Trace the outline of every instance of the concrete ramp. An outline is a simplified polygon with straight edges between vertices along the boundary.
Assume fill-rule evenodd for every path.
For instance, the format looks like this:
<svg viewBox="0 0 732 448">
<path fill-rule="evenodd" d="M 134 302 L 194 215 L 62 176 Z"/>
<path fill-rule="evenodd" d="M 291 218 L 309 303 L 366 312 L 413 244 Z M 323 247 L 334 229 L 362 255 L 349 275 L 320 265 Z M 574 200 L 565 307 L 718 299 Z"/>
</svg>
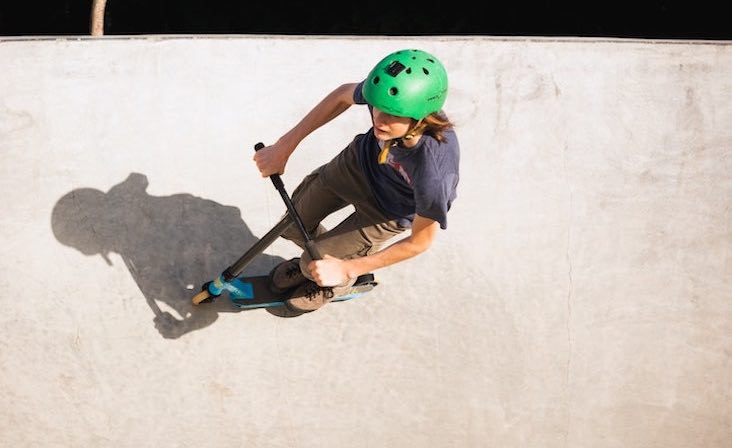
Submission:
<svg viewBox="0 0 732 448">
<path fill-rule="evenodd" d="M 463 37 L 424 37 L 145 36 L 139 37 L 0 39 L 0 251 L 0 328 L 0 447 L 334 447 L 725 448 L 732 439 L 732 237 L 732 44 L 719 42 Z M 457 124 L 462 148 L 460 194 L 433 249 L 416 258 L 375 273 L 380 284 L 370 295 L 291 319 L 266 310 L 238 311 L 225 300 L 194 308 L 189 299 L 278 221 L 285 208 L 269 181 L 259 176 L 251 160 L 254 143 L 275 141 L 337 84 L 361 80 L 383 55 L 403 47 L 422 48 L 439 56 L 447 67 L 452 85 L 445 109 Z M 356 106 L 304 141 L 282 177 L 291 192 L 305 174 L 331 158 L 370 123 L 367 109 Z M 263 274 L 280 261 L 299 253 L 292 244 L 280 239 L 245 271 Z"/>
</svg>

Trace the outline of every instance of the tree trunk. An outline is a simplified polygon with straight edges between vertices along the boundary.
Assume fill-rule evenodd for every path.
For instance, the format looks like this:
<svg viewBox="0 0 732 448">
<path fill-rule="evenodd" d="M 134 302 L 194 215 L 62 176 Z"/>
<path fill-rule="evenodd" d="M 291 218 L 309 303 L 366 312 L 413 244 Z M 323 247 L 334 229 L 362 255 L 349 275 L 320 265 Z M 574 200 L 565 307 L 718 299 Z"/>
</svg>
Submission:
<svg viewBox="0 0 732 448">
<path fill-rule="evenodd" d="M 91 23 L 91 36 L 99 36 L 104 35 L 104 19 L 106 3 L 107 0 L 93 0 L 92 8 Z"/>
</svg>

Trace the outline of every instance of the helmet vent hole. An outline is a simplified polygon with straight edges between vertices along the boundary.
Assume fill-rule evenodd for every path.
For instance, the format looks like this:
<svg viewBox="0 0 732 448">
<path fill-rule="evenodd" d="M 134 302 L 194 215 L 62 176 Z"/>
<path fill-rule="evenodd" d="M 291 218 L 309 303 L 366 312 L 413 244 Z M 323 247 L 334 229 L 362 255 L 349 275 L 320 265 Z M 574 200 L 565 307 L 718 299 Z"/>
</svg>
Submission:
<svg viewBox="0 0 732 448">
<path fill-rule="evenodd" d="M 423 67 L 422 70 L 425 75 L 429 75 L 430 73 L 428 69 Z"/>
<path fill-rule="evenodd" d="M 395 87 L 391 87 L 389 90 L 389 94 L 392 96 L 396 96 L 398 93 L 399 92 L 397 88 Z"/>
<path fill-rule="evenodd" d="M 380 80 L 380 79 L 378 76 L 374 78 L 372 82 L 373 82 L 374 86 L 375 85 L 379 84 Z"/>
<path fill-rule="evenodd" d="M 412 73 L 412 69 L 411 68 L 407 68 L 406 71 L 407 74 L 411 74 Z"/>
</svg>

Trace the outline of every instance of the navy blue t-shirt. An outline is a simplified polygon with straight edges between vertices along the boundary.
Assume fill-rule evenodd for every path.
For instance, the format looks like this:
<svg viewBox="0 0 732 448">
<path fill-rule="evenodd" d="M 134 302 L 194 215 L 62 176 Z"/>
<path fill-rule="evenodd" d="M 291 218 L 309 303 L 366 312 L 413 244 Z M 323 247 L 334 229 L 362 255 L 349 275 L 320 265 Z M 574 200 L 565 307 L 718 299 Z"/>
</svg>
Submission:
<svg viewBox="0 0 732 448">
<path fill-rule="evenodd" d="M 404 227 L 410 227 L 415 214 L 438 221 L 442 229 L 447 229 L 447 213 L 457 195 L 456 191 L 459 179 L 459 144 L 455 132 L 451 129 L 446 131 L 442 143 L 428 135 L 422 135 L 417 145 L 411 148 L 404 148 L 398 145 L 390 148 L 386 164 L 378 164 L 378 157 L 383 143 L 375 137 L 372 128 L 361 136 L 358 145 L 359 161 L 378 204 L 389 218 L 398 220 Z M 363 81 L 355 88 L 354 99 L 355 104 L 367 104 L 362 94 Z"/>
</svg>

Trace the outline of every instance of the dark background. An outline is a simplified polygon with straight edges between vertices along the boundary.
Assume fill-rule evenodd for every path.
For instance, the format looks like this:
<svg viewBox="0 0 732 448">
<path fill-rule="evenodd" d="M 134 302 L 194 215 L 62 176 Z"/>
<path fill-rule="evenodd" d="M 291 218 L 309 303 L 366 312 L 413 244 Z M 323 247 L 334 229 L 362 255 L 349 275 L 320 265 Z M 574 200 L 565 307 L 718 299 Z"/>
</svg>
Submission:
<svg viewBox="0 0 732 448">
<path fill-rule="evenodd" d="M 503 0 L 497 2 L 460 0 L 396 2 L 374 0 L 342 1 L 327 6 L 324 2 L 235 0 L 107 0 L 105 19 L 105 35 L 161 34 L 313 34 L 336 35 L 471 35 L 610 37 L 656 39 L 704 39 L 727 40 L 732 37 L 731 15 L 722 11 L 724 2 L 657 0 L 613 3 L 589 0 L 582 2 L 551 1 L 519 2 Z M 10 36 L 29 35 L 88 35 L 92 0 L 0 0 L 0 35 Z"/>
</svg>

